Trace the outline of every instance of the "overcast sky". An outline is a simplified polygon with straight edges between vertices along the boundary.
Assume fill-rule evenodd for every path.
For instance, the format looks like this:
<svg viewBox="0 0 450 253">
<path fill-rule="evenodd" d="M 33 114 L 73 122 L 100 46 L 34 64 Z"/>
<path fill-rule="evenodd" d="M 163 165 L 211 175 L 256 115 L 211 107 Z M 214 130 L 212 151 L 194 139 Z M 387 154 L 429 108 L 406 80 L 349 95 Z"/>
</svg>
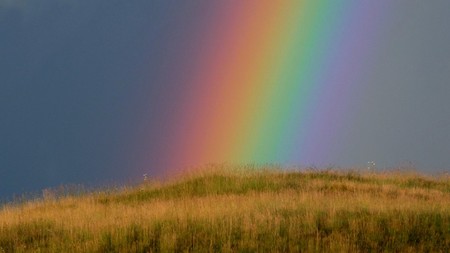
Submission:
<svg viewBox="0 0 450 253">
<path fill-rule="evenodd" d="M 182 40 L 204 7 L 207 1 L 186 1 L 50 0 L 0 0 L 0 197 L 71 183 L 92 184 L 109 181 L 125 181 L 131 178 L 129 171 L 133 169 L 135 156 L 130 150 L 141 132 L 164 128 L 163 124 L 153 124 L 150 129 L 138 126 L 147 123 L 137 120 L 145 111 L 151 116 L 145 120 L 162 122 L 171 109 L 170 103 L 164 104 L 168 96 L 177 99 L 176 87 L 170 80 L 175 63 L 167 61 L 184 52 Z M 424 171 L 448 171 L 450 167 L 450 0 L 412 1 L 392 1 L 392 8 L 396 10 L 384 29 L 386 38 L 377 57 L 382 64 L 376 65 L 364 96 L 364 104 L 354 127 L 340 137 L 343 144 L 347 138 L 353 140 L 332 162 L 337 165 L 353 164 L 371 160 L 387 166 L 410 163 Z M 164 140 L 155 137 L 156 142 Z"/>
</svg>

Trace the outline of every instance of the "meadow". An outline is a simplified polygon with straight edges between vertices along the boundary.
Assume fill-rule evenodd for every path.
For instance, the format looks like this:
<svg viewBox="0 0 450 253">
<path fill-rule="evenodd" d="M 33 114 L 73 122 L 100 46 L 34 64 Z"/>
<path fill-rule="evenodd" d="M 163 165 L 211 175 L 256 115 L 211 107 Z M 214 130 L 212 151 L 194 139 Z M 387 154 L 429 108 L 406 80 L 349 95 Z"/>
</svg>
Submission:
<svg viewBox="0 0 450 253">
<path fill-rule="evenodd" d="M 450 179 L 449 175 L 431 176 L 409 171 L 318 170 L 306 169 L 299 171 L 275 168 L 211 166 L 206 169 L 161 182 L 149 179 L 138 185 L 83 194 L 67 194 L 63 196 L 47 191 L 42 198 L 38 198 L 19 203 L 3 204 L 0 210 L 0 252 L 450 252 Z"/>
</svg>

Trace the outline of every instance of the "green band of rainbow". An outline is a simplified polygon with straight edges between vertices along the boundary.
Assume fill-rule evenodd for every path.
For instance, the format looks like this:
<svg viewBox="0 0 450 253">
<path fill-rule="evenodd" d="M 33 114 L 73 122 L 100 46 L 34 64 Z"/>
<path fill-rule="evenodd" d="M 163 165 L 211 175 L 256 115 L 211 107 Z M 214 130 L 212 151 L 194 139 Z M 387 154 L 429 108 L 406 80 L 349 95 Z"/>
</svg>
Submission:
<svg viewBox="0 0 450 253">
<path fill-rule="evenodd" d="M 188 80 L 179 80 L 188 83 L 180 115 L 175 120 L 176 128 L 171 145 L 173 157 L 171 167 L 192 166 L 208 163 L 262 163 L 305 164 L 330 159 L 336 150 L 335 136 L 341 128 L 345 128 L 345 115 L 357 113 L 357 108 L 352 108 L 352 101 L 356 101 L 361 91 L 362 74 L 369 69 L 374 58 L 370 49 L 379 37 L 377 33 L 383 21 L 384 6 L 374 1 L 216 1 L 208 11 L 207 24 L 200 33 L 196 33 L 198 45 L 196 58 L 186 65 L 189 75 Z"/>
</svg>

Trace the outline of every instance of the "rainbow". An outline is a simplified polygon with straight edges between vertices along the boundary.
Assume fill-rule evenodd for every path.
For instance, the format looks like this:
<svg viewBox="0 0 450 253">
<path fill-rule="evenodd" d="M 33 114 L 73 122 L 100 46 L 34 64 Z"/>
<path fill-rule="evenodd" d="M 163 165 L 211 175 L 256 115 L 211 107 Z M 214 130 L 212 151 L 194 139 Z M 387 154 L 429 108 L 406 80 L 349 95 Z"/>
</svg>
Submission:
<svg viewBox="0 0 450 253">
<path fill-rule="evenodd" d="M 374 49 L 381 40 L 380 31 L 388 8 L 377 1 L 268 1 L 253 1 L 215 1 L 203 10 L 202 24 L 192 28 L 192 39 L 195 43 L 195 54 L 180 67 L 184 73 L 182 94 L 184 98 L 179 101 L 179 110 L 173 116 L 170 138 L 164 151 L 170 153 L 165 164 L 165 170 L 201 165 L 207 163 L 240 163 L 315 164 L 330 163 L 342 143 L 338 143 L 351 121 L 352 116 L 358 113 L 358 101 L 364 93 L 364 78 L 370 74 L 370 68 L 377 60 Z"/>
</svg>

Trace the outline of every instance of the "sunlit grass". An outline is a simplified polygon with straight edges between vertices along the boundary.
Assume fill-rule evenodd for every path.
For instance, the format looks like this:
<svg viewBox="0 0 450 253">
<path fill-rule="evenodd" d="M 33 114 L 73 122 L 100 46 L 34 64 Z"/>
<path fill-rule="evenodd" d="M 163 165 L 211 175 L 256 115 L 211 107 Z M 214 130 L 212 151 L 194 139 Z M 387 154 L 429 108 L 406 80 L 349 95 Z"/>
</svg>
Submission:
<svg viewBox="0 0 450 253">
<path fill-rule="evenodd" d="M 318 171 L 314 170 L 294 171 L 283 171 L 270 167 L 259 170 L 244 168 L 231 168 L 216 166 L 196 173 L 185 175 L 164 183 L 147 180 L 141 185 L 120 190 L 102 191 L 79 196 L 49 197 L 44 200 L 36 200 L 17 205 L 12 204 L 3 206 L 0 212 L 0 252 L 184 252 L 188 251 L 201 252 L 325 252 L 331 251 L 346 252 L 398 251 L 403 252 L 450 252 L 450 180 L 448 176 L 434 177 L 405 172 Z"/>
</svg>

